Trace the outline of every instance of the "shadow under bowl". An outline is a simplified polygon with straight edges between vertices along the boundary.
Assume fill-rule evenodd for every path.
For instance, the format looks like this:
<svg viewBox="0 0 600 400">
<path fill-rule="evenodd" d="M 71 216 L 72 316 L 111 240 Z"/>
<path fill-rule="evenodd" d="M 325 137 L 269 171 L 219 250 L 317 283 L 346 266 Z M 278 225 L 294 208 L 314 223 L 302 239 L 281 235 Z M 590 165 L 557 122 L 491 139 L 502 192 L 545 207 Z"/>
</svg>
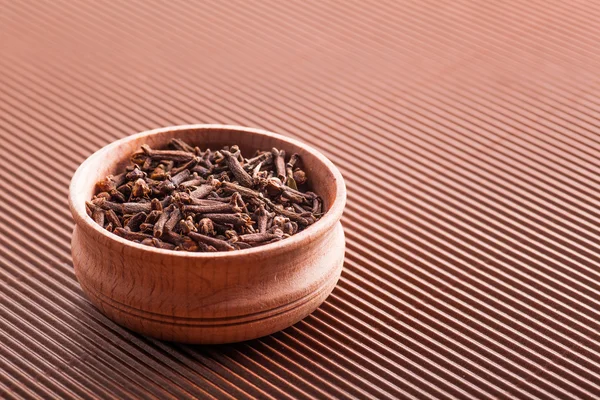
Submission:
<svg viewBox="0 0 600 400">
<path fill-rule="evenodd" d="M 344 260 L 345 241 L 340 219 L 346 202 L 346 190 L 340 171 L 321 153 L 294 139 L 257 129 L 219 125 L 188 125 L 156 129 L 130 136 L 107 145 L 85 160 L 74 174 L 70 185 L 69 204 L 76 224 L 72 240 L 72 255 L 76 275 L 85 294 L 107 317 L 136 332 L 163 340 L 201 344 L 229 343 L 252 339 L 276 332 L 294 324 L 313 312 L 329 295 L 338 281 Z M 274 147 L 285 150 L 287 154 L 299 153 L 313 191 L 323 198 L 325 216 L 305 230 L 284 240 L 251 249 L 212 253 L 191 253 L 159 249 L 126 240 L 100 227 L 85 212 L 85 202 L 93 197 L 96 182 L 107 175 L 120 173 L 128 164 L 130 155 L 145 143 L 154 148 L 165 148 L 171 138 L 180 138 L 203 149 L 238 144 L 244 155 Z"/>
</svg>

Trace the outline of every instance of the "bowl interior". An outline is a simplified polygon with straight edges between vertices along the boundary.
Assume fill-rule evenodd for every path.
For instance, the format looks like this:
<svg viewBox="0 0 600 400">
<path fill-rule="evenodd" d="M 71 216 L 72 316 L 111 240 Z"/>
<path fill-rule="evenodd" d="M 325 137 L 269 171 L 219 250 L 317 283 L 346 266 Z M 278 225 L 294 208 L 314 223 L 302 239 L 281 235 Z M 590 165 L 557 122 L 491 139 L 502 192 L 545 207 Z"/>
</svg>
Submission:
<svg viewBox="0 0 600 400">
<path fill-rule="evenodd" d="M 315 150 L 292 139 L 255 129 L 224 126 L 209 126 L 189 126 L 159 129 L 128 137 L 103 148 L 90 157 L 81 167 L 76 174 L 72 187 L 77 192 L 72 194 L 74 203 L 81 202 L 74 207 L 83 207 L 83 202 L 92 198 L 95 190 L 95 183 L 100 179 L 110 174 L 119 174 L 130 163 L 129 159 L 131 154 L 139 149 L 142 144 L 147 143 L 151 148 L 160 149 L 166 148 L 171 138 L 179 138 L 204 150 L 207 148 L 218 149 L 225 145 L 239 145 L 243 155 L 248 158 L 253 156 L 256 150 L 268 150 L 274 147 L 285 150 L 287 158 L 293 153 L 299 153 L 304 169 L 308 177 L 308 188 L 322 197 L 324 210 L 330 210 L 337 197 L 341 197 L 340 186 L 341 176 L 332 163 Z"/>
</svg>

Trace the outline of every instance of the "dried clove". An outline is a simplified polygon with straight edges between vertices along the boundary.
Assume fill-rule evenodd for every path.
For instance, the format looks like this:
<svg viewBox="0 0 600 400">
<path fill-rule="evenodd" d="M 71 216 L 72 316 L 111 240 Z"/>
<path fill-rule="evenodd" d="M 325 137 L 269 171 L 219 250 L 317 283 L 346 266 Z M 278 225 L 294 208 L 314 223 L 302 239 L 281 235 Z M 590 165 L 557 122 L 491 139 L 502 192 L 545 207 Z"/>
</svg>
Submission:
<svg viewBox="0 0 600 400">
<path fill-rule="evenodd" d="M 109 193 L 111 197 L 111 199 L 117 202 L 121 203 L 125 201 L 125 196 L 121 192 L 116 189 L 112 189 Z"/>
<path fill-rule="evenodd" d="M 136 180 L 144 178 L 146 175 L 143 171 L 138 168 L 140 167 L 136 165 L 132 171 L 126 174 L 126 179 L 130 181 L 136 181 Z"/>
<path fill-rule="evenodd" d="M 105 217 L 105 211 L 100 208 L 96 207 L 93 210 L 92 215 L 92 219 L 99 225 L 103 227 L 104 227 Z"/>
<path fill-rule="evenodd" d="M 155 243 L 155 247 L 170 250 L 174 250 L 176 246 L 172 244 L 165 242 L 157 240 L 159 239 L 154 238 L 152 239 Z"/>
<path fill-rule="evenodd" d="M 168 175 L 163 164 L 159 164 L 150 174 L 150 178 L 154 180 L 162 180 L 167 179 Z"/>
<path fill-rule="evenodd" d="M 184 205 L 182 208 L 184 212 L 190 212 L 203 214 L 206 213 L 228 213 L 226 212 L 238 213 L 243 210 L 239 207 L 230 203 L 215 202 L 215 204 L 197 205 L 199 204 L 188 205 Z"/>
<path fill-rule="evenodd" d="M 194 158 L 195 154 L 184 151 L 176 150 L 155 150 L 151 149 L 148 145 L 144 144 L 145 145 L 141 145 L 142 154 L 145 154 L 146 158 L 149 158 L 155 160 L 164 160 L 178 162 L 187 162 Z M 140 152 L 134 154 L 134 156 L 141 156 Z"/>
<path fill-rule="evenodd" d="M 156 223 L 156 222 L 162 213 L 163 210 L 153 210 L 149 213 L 148 213 L 146 218 L 144 222 L 147 223 L 152 224 Z"/>
<path fill-rule="evenodd" d="M 117 228 L 113 231 L 118 235 L 124 237 L 125 239 L 132 240 L 143 240 L 147 238 L 151 238 L 151 235 L 142 233 L 140 232 L 134 232 L 127 230 L 123 228 Z"/>
<path fill-rule="evenodd" d="M 253 180 L 251 176 L 244 170 L 240 163 L 238 159 L 232 155 L 229 151 L 224 151 L 223 149 L 222 153 L 229 168 L 231 172 L 235 178 L 242 186 L 249 187 L 253 186 Z"/>
<path fill-rule="evenodd" d="M 131 196 L 139 198 L 146 197 L 151 193 L 151 189 L 143 178 L 138 178 L 134 183 L 133 188 L 132 186 Z"/>
<path fill-rule="evenodd" d="M 175 205 L 171 205 L 164 209 L 163 211 L 154 225 L 153 232 L 154 236 L 160 238 L 162 235 L 164 231 L 165 227 L 165 225 L 169 219 L 171 213 L 175 209 Z"/>
<path fill-rule="evenodd" d="M 188 235 L 190 238 L 198 242 L 215 247 L 218 250 L 234 250 L 235 248 L 230 244 L 227 241 L 208 236 L 193 232 L 190 232 Z"/>
<path fill-rule="evenodd" d="M 112 224 L 113 227 L 122 227 L 122 226 L 121 222 L 116 214 L 113 210 L 108 210 L 107 212 L 106 210 L 105 216 L 107 221 Z"/>
<path fill-rule="evenodd" d="M 212 184 L 208 183 L 202 185 L 195 190 L 190 193 L 190 197 L 194 199 L 201 199 L 206 197 L 214 190 L 214 186 Z"/>
<path fill-rule="evenodd" d="M 282 182 L 284 180 L 286 176 L 285 171 L 285 160 L 284 162 L 285 153 L 283 150 L 279 150 L 275 148 L 273 148 L 271 152 L 272 152 L 273 158 L 275 164 L 277 176 Z"/>
<path fill-rule="evenodd" d="M 249 249 L 247 248 L 252 248 L 252 245 L 248 243 L 238 241 L 234 243 L 233 244 L 234 248 L 238 250 Z"/>
<path fill-rule="evenodd" d="M 215 231 L 214 222 L 209 218 L 204 218 L 199 221 L 198 225 L 198 229 L 201 234 L 209 236 L 213 236 L 215 235 Z"/>
<path fill-rule="evenodd" d="M 203 214 L 204 217 L 209 219 L 218 224 L 230 224 L 236 226 L 242 226 L 251 223 L 250 217 L 246 214 L 238 213 L 234 214 L 214 213 L 209 214 Z"/>
<path fill-rule="evenodd" d="M 180 209 L 175 207 L 170 214 L 168 219 L 164 225 L 164 229 L 168 231 L 173 231 L 174 228 L 176 224 L 180 221 L 182 214 L 180 210 Z"/>
<path fill-rule="evenodd" d="M 184 181 L 188 180 L 191 174 L 189 170 L 185 169 L 180 172 L 179 172 L 171 178 L 171 182 L 175 185 L 175 187 L 179 186 Z"/>
<path fill-rule="evenodd" d="M 172 244 L 176 246 L 182 245 L 186 239 L 186 237 L 184 237 L 174 232 L 170 231 L 166 231 L 161 235 L 161 240 Z"/>
<path fill-rule="evenodd" d="M 180 139 L 174 138 L 176 139 L 171 139 L 170 144 L 175 150 L 178 150 L 186 152 L 195 153 L 195 152 L 194 148 L 182 140 Z"/>
<path fill-rule="evenodd" d="M 119 174 L 107 176 L 96 183 L 97 194 L 86 204 L 86 212 L 101 226 L 124 238 L 157 248 L 185 251 L 225 251 L 248 248 L 284 239 L 306 228 L 322 216 L 323 202 L 316 194 L 306 191 L 308 181 L 300 156 L 294 152 L 287 161 L 285 151 L 274 148 L 268 151 L 257 151 L 252 158 L 246 159 L 237 145 L 226 146 L 216 151 L 202 150 L 179 139 L 171 139 L 168 149 L 153 149 L 145 144 L 131 156 L 132 163 Z"/>
<path fill-rule="evenodd" d="M 125 225 L 125 229 L 131 231 L 137 231 L 140 229 L 140 225 L 145 221 L 147 216 L 145 212 L 139 212 L 131 217 L 127 222 Z"/>
<path fill-rule="evenodd" d="M 302 170 L 298 169 L 297 170 L 293 172 L 293 178 L 295 182 L 299 185 L 306 183 L 307 179 L 306 173 Z"/>
<path fill-rule="evenodd" d="M 181 244 L 176 247 L 176 249 L 180 249 L 185 251 L 194 252 L 200 251 L 207 252 L 211 251 L 208 246 L 202 243 L 199 243 L 193 240 L 186 237 L 184 239 Z M 213 246 L 210 247 L 215 250 L 212 251 L 216 251 L 217 250 L 211 247 Z"/>
<path fill-rule="evenodd" d="M 187 188 L 193 186 L 199 186 L 207 181 L 203 178 L 193 178 L 193 179 L 183 182 L 179 185 L 179 188 L 182 189 Z"/>
<path fill-rule="evenodd" d="M 261 204 L 256 212 L 257 225 L 258 229 L 259 232 L 262 233 L 266 232 L 268 220 L 268 216 L 267 212 L 262 204 Z"/>
<path fill-rule="evenodd" d="M 250 243 L 260 243 L 273 240 L 274 239 L 281 239 L 284 233 L 280 230 L 277 230 L 277 233 L 266 233 L 268 232 L 249 234 L 238 236 L 238 240 L 243 242 Z"/>
</svg>

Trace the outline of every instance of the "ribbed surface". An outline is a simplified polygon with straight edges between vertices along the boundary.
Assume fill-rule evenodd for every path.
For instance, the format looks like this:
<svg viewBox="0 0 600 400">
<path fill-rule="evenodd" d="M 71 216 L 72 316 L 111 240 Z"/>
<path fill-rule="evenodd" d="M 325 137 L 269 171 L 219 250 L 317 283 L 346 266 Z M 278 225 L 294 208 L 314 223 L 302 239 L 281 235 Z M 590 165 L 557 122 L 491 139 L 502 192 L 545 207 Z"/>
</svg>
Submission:
<svg viewBox="0 0 600 400">
<path fill-rule="evenodd" d="M 600 8 L 594 1 L 470 1 L 448 2 L 302 1 L 164 2 L 139 0 L 126 2 L 62 1 L 18 2 L 0 0 L 0 267 L 2 295 L 0 305 L 0 397 L 49 398 L 341 398 L 600 398 L 600 227 L 600 133 L 600 27 Z M 322 150 L 343 171 L 350 195 L 343 222 L 347 237 L 347 263 L 338 287 L 320 309 L 297 325 L 269 337 L 230 346 L 204 347 L 163 343 L 135 335 L 107 320 L 83 298 L 71 265 L 70 238 L 73 225 L 67 206 L 68 182 L 77 165 L 98 148 L 125 135 L 160 126 L 206 122 L 255 126 L 294 136 Z"/>
</svg>

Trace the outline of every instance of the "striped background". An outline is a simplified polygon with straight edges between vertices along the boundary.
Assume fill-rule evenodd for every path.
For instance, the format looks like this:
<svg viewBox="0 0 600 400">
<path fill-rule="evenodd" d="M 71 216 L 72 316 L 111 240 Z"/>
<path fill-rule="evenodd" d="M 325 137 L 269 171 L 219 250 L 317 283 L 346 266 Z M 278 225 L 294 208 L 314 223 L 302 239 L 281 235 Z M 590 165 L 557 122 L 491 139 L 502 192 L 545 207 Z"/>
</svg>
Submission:
<svg viewBox="0 0 600 400">
<path fill-rule="evenodd" d="M 600 243 L 599 177 L 600 133 L 600 6 L 594 1 L 359 1 L 157 1 L 97 2 L 89 0 L 0 1 L 0 387 L 1 397 L 48 398 L 362 398 L 598 398 L 600 394 Z M 176 124 L 211 122 L 261 127 L 296 137 L 322 150 L 343 171 L 350 195 L 343 221 L 347 237 L 347 263 L 338 287 L 322 307 L 299 324 L 269 337 L 230 346 L 204 347 L 163 343 L 132 334 L 103 317 L 83 298 L 73 273 L 70 255 L 71 220 L 67 205 L 67 188 L 74 169 L 92 152 L 115 139 L 150 128 Z"/>
</svg>

